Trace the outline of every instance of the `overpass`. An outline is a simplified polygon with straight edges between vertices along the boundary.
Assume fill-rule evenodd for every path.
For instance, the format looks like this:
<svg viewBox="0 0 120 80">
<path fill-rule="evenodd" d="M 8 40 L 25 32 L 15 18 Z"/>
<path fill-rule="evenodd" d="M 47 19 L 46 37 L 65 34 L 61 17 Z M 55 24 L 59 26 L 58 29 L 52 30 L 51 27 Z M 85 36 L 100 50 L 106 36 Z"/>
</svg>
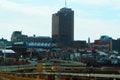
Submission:
<svg viewBox="0 0 120 80">
<path fill-rule="evenodd" d="M 111 79 L 120 80 L 120 68 L 114 70 L 113 68 L 108 68 L 108 69 L 103 67 L 99 68 L 94 68 L 91 70 L 87 69 L 86 67 L 82 65 L 83 66 L 79 66 L 81 65 L 79 62 L 79 64 L 75 62 L 69 62 L 71 63 L 66 64 L 68 63 L 41 63 L 37 64 L 37 67 L 35 64 L 23 65 L 7 66 L 0 66 L 0 79 L 5 78 L 9 80 L 48 80 L 49 76 L 50 77 L 54 78 L 53 77 L 57 80 L 65 80 L 72 79 L 76 78 L 76 80 L 107 80 Z"/>
</svg>

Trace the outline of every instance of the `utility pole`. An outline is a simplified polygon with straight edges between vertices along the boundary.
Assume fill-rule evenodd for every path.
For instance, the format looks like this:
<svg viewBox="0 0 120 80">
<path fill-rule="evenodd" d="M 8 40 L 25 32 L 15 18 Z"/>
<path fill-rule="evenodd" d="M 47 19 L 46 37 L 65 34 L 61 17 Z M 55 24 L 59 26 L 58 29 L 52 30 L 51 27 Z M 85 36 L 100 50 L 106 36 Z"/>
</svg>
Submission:
<svg viewBox="0 0 120 80">
<path fill-rule="evenodd" d="M 67 7 L 67 3 L 66 0 L 65 1 L 65 7 Z"/>
<path fill-rule="evenodd" d="M 4 49 L 3 53 L 4 52 L 3 56 L 4 60 L 4 64 L 6 61 L 6 43 L 4 41 Z"/>
</svg>

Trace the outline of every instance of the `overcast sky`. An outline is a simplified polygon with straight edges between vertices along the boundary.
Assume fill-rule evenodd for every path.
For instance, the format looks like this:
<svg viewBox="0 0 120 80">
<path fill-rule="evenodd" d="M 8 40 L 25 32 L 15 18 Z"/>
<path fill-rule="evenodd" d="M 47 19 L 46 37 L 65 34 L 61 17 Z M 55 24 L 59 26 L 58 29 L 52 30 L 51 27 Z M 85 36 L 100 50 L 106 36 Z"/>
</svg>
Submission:
<svg viewBox="0 0 120 80">
<path fill-rule="evenodd" d="M 61 8 L 65 7 L 64 0 L 0 0 L 0 38 L 4 38 L 10 40 L 11 35 L 13 31 L 22 31 L 22 33 L 27 35 L 32 36 L 35 34 L 37 36 L 50 36 L 51 38 L 51 32 L 52 26 L 51 21 L 52 23 L 52 14 L 57 12 Z M 120 0 L 67 0 L 67 7 L 72 9 L 75 13 L 74 18 L 74 39 L 77 40 L 87 40 L 89 36 L 90 37 L 92 42 L 93 41 L 96 39 L 99 39 L 101 35 L 107 35 L 115 39 L 120 38 Z"/>
</svg>

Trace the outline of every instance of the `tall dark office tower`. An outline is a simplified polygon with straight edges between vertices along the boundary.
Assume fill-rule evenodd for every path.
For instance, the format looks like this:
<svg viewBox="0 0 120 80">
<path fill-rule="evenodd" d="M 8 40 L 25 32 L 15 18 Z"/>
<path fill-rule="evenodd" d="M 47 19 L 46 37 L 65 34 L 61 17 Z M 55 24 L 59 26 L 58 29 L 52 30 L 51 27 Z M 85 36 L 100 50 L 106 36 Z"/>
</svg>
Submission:
<svg viewBox="0 0 120 80">
<path fill-rule="evenodd" d="M 57 43 L 63 45 L 61 44 L 66 45 L 70 45 L 71 43 L 74 39 L 74 11 L 72 9 L 68 8 L 64 7 L 66 8 L 59 9 L 61 10 L 56 13 L 52 15 L 52 37 L 53 41 Z"/>
</svg>

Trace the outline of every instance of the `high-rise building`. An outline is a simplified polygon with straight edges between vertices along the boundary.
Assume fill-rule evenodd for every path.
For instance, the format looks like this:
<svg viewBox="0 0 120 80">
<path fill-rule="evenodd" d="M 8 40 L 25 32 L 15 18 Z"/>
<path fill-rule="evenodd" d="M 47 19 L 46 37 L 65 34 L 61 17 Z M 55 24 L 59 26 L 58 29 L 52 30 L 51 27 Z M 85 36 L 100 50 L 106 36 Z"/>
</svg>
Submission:
<svg viewBox="0 0 120 80">
<path fill-rule="evenodd" d="M 68 8 L 64 7 L 66 8 L 59 9 L 61 10 L 56 13 L 52 15 L 52 36 L 53 42 L 55 42 L 61 45 L 70 45 L 73 40 L 74 42 L 74 11 L 72 9 Z"/>
</svg>

